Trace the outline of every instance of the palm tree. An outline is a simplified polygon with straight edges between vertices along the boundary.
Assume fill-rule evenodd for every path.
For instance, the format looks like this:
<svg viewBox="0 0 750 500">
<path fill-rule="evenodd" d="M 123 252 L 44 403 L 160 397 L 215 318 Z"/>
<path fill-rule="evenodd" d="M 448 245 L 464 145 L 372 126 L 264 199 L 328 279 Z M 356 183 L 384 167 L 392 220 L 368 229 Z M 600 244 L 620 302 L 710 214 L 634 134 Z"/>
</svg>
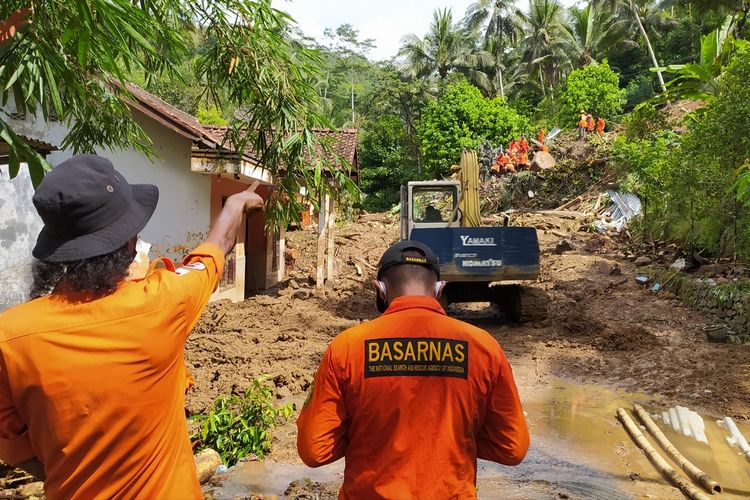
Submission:
<svg viewBox="0 0 750 500">
<path fill-rule="evenodd" d="M 660 66 L 649 37 L 649 32 L 658 37 L 662 29 L 675 24 L 673 20 L 660 15 L 658 8 L 655 4 L 654 0 L 592 0 L 592 5 L 598 6 L 607 6 L 614 12 L 619 12 L 621 16 L 628 24 L 628 31 L 632 32 L 637 29 L 641 34 L 654 67 L 659 68 Z M 663 76 L 661 71 L 656 71 L 659 82 L 663 92 L 666 92 Z"/>
<path fill-rule="evenodd" d="M 475 40 L 468 31 L 462 26 L 453 22 L 452 10 L 447 9 L 436 9 L 433 14 L 433 19 L 428 34 L 421 38 L 414 34 L 407 35 L 403 38 L 399 56 L 405 57 L 411 74 L 416 77 L 425 77 L 435 74 L 441 79 L 445 78 L 450 71 L 471 66 L 469 59 L 474 52 Z"/>
<path fill-rule="evenodd" d="M 513 0 L 479 0 L 468 7 L 464 20 L 464 25 L 473 32 L 483 32 L 483 42 L 484 51 L 491 55 L 493 62 L 491 66 L 485 69 L 489 80 L 492 84 L 493 93 L 499 92 L 501 97 L 505 97 L 505 87 L 503 73 L 505 66 L 508 47 L 514 44 L 524 32 L 521 20 L 515 8 Z"/>
<path fill-rule="evenodd" d="M 547 96 L 547 88 L 551 88 L 571 67 L 571 62 L 567 49 L 570 43 L 570 34 L 563 24 L 563 7 L 558 0 L 529 0 L 529 11 L 525 13 L 519 13 L 525 26 L 525 36 L 521 42 L 519 47 L 522 57 L 528 68 L 529 75 L 537 73 L 543 96 Z"/>
<path fill-rule="evenodd" d="M 600 2 L 592 2 L 582 8 L 574 7 L 570 9 L 570 25 L 566 26 L 570 36 L 570 48 L 578 58 L 577 65 L 583 66 L 600 60 L 617 49 L 629 46 L 636 46 L 638 44 L 627 39 L 629 24 L 626 19 L 619 16 Z"/>
</svg>

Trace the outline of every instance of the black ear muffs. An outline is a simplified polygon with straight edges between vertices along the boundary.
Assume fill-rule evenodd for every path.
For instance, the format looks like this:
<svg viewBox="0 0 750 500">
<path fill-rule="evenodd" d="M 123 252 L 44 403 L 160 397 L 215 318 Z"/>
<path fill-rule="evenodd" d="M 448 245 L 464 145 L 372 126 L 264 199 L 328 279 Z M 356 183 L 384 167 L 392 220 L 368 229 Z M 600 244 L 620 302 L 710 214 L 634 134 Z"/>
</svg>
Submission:
<svg viewBox="0 0 750 500">
<path fill-rule="evenodd" d="M 376 281 L 376 288 L 379 290 L 376 290 L 376 305 L 377 309 L 380 313 L 384 313 L 387 309 L 388 305 L 384 297 L 387 297 L 386 288 L 386 284 L 382 281 Z"/>
</svg>

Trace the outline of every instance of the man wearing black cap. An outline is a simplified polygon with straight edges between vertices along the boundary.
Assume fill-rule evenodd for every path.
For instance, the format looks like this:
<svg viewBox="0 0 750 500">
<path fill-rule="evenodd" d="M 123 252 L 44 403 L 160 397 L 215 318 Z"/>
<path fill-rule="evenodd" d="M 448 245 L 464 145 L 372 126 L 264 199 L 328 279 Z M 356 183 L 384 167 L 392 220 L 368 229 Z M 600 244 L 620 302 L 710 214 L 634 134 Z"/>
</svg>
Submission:
<svg viewBox="0 0 750 500">
<path fill-rule="evenodd" d="M 183 358 L 184 343 L 222 275 L 225 254 L 233 247 L 244 210 L 262 208 L 263 201 L 254 191 L 255 187 L 229 197 L 203 244 L 191 252 L 178 270 L 167 260 L 157 260 L 143 280 L 125 280 L 135 255 L 136 238 L 153 214 L 159 196 L 155 185 L 130 185 L 107 159 L 92 155 L 78 155 L 62 163 L 45 177 L 32 199 L 44 225 L 32 254 L 40 261 L 35 278 L 36 289 L 47 294 L 0 314 L 0 461 L 20 465 L 45 479 L 45 494 L 52 498 L 202 498 L 184 418 L 184 392 L 189 381 Z"/>
<path fill-rule="evenodd" d="M 379 318 L 350 329 L 337 336 L 324 354 L 308 399 L 298 418 L 298 452 L 307 465 L 317 467 L 346 457 L 345 472 L 340 498 L 476 498 L 477 457 L 513 466 L 521 462 L 529 446 L 529 435 L 510 366 L 499 344 L 485 331 L 446 316 L 437 300 L 443 287 L 438 260 L 428 247 L 416 241 L 402 241 L 390 247 L 381 258 L 375 283 L 378 309 L 385 314 Z"/>
</svg>

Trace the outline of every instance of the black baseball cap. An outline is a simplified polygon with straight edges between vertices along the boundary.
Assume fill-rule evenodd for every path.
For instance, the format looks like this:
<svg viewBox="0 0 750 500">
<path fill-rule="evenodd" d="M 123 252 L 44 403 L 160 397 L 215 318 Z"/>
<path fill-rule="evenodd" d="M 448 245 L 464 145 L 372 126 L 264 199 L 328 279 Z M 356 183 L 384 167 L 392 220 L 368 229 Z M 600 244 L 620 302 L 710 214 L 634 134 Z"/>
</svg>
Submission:
<svg viewBox="0 0 750 500">
<path fill-rule="evenodd" d="M 432 270 L 436 273 L 438 281 L 440 278 L 440 272 L 439 261 L 437 257 L 431 249 L 422 243 L 414 240 L 403 240 L 394 244 L 387 249 L 382 256 L 379 262 L 377 274 L 377 279 L 380 280 L 384 271 L 392 266 L 407 264 L 424 266 Z M 386 302 L 381 298 L 380 294 L 376 294 L 376 306 L 379 312 L 385 312 L 387 308 Z M 415 250 L 424 256 L 403 255 L 407 250 Z"/>
<path fill-rule="evenodd" d="M 421 265 L 433 270 L 436 274 L 439 281 L 440 277 L 440 271 L 439 260 L 432 250 L 427 246 L 420 242 L 412 240 L 404 240 L 396 243 L 389 247 L 384 253 L 379 261 L 377 279 L 381 279 L 381 276 L 384 271 L 392 266 L 404 264 Z M 415 250 L 419 253 L 423 254 L 423 257 L 410 255 L 404 256 L 404 252 L 409 250 Z"/>
<path fill-rule="evenodd" d="M 44 224 L 32 253 L 38 259 L 48 262 L 61 262 L 76 261 L 110 253 L 120 248 L 139 233 L 146 225 L 155 210 L 159 196 L 158 187 L 148 184 L 130 184 L 114 167 L 110 160 L 96 155 L 76 155 L 60 164 L 44 177 L 33 197 L 33 203 Z"/>
</svg>

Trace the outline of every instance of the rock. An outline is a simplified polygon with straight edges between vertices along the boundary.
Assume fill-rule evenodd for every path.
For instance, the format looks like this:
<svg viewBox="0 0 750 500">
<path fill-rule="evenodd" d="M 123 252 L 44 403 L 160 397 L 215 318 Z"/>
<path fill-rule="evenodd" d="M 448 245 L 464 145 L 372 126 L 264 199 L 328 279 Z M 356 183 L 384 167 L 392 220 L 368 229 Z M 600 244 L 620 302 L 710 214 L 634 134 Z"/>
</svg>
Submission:
<svg viewBox="0 0 750 500">
<path fill-rule="evenodd" d="M 292 393 L 290 389 L 286 386 L 281 386 L 283 387 L 278 388 L 276 392 L 276 398 L 280 400 L 288 398 L 292 396 Z"/>
<path fill-rule="evenodd" d="M 684 271 L 687 267 L 687 263 L 685 258 L 680 258 L 676 260 L 670 265 L 670 268 L 680 272 Z"/>
<path fill-rule="evenodd" d="M 648 257 L 644 256 L 639 256 L 641 257 L 636 258 L 634 262 L 635 266 L 646 266 L 651 264 L 652 263 L 652 259 Z"/>
<path fill-rule="evenodd" d="M 303 290 L 296 290 L 291 296 L 295 299 L 307 300 L 310 296 L 310 292 Z"/>
<path fill-rule="evenodd" d="M 16 497 L 27 498 L 44 498 L 44 482 L 40 481 L 36 482 L 30 483 L 24 485 L 20 487 L 16 490 Z"/>
<path fill-rule="evenodd" d="M 530 170 L 533 172 L 538 172 L 540 171 L 554 168 L 556 165 L 556 160 L 549 152 L 539 151 L 534 156 L 531 163 Z"/>
<path fill-rule="evenodd" d="M 563 239 L 558 242 L 555 247 L 554 253 L 558 254 L 562 254 L 565 252 L 570 251 L 576 249 L 571 241 L 567 239 Z"/>
<path fill-rule="evenodd" d="M 293 289 L 299 289 L 299 285 L 296 280 L 292 279 L 290 279 L 289 282 L 289 286 Z"/>
<path fill-rule="evenodd" d="M 617 276 L 622 274 L 622 270 L 618 264 L 610 261 L 604 260 L 598 260 L 598 266 L 600 273 L 609 276 Z"/>
<path fill-rule="evenodd" d="M 200 484 L 208 482 L 214 474 L 218 466 L 222 464 L 221 458 L 215 450 L 208 448 L 201 451 L 194 456 L 195 464 Z"/>
<path fill-rule="evenodd" d="M 700 276 L 707 277 L 715 276 L 720 275 L 726 273 L 729 269 L 728 265 L 720 264 L 707 264 L 701 266 L 697 271 Z"/>
</svg>

